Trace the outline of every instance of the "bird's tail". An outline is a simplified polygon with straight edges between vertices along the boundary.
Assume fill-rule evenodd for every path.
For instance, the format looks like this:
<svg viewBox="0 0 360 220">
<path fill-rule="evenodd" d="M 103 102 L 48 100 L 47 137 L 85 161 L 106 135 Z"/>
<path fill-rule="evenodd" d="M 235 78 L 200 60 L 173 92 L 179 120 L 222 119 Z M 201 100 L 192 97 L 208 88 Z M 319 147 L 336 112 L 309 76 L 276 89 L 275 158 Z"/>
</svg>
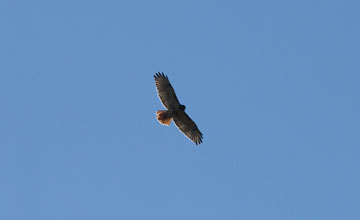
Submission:
<svg viewBox="0 0 360 220">
<path fill-rule="evenodd" d="M 166 125 L 169 126 L 171 122 L 172 118 L 168 113 L 168 111 L 164 110 L 159 110 L 157 111 L 156 112 L 157 119 L 162 125 Z"/>
</svg>

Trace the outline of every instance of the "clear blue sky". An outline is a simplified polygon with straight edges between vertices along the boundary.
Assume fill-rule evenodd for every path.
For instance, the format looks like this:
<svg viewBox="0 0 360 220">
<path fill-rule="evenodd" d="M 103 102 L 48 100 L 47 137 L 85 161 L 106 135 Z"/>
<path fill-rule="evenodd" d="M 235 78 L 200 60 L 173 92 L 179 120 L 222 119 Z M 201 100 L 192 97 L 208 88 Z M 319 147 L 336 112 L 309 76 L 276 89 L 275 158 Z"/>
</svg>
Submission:
<svg viewBox="0 0 360 220">
<path fill-rule="evenodd" d="M 359 57 L 360 21 L 358 1 L 307 0 L 303 1 L 89 1 L 82 0 L 42 1 L 24 1 L 2 0 L 0 4 L 0 181 L 0 220 L 80 220 L 116 219 L 137 220 L 150 219 L 163 220 L 236 219 L 259 220 L 320 220 L 360 220 L 360 109 L 359 98 L 360 70 Z M 181 102 L 204 134 L 204 143 L 198 147 L 182 135 L 173 124 L 169 127 L 162 126 L 155 120 L 155 111 L 163 108 L 156 94 L 153 75 L 157 70 L 168 75 Z"/>
</svg>

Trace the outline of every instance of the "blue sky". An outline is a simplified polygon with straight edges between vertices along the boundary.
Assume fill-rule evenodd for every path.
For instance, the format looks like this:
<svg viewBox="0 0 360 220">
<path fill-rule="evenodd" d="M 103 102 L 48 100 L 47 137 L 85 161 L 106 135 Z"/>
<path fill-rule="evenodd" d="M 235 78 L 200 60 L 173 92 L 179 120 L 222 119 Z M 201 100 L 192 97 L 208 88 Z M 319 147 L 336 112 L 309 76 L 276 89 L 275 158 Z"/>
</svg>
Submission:
<svg viewBox="0 0 360 220">
<path fill-rule="evenodd" d="M 165 219 L 247 219 L 251 220 L 276 219 L 328 219 L 360 219 L 359 131 L 360 125 L 359 83 L 360 79 L 359 53 L 360 49 L 359 5 L 357 1 L 101 1 L 5 1 L 0 1 L 0 103 L 0 219 L 47 219 Z M 167 74 L 187 112 L 194 120 L 204 135 L 204 143 L 198 147 L 182 135 L 173 124 L 169 127 L 162 126 L 155 120 L 155 111 L 163 108 L 156 93 L 152 74 L 159 71 Z"/>
</svg>

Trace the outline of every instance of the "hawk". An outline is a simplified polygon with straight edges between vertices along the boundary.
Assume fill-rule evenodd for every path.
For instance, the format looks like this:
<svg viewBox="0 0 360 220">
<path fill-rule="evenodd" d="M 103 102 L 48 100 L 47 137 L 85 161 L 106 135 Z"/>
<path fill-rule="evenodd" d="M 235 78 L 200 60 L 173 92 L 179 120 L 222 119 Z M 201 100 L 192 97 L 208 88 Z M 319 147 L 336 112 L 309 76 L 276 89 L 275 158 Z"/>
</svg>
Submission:
<svg viewBox="0 0 360 220">
<path fill-rule="evenodd" d="M 197 145 L 202 143 L 203 135 L 200 131 L 195 123 L 185 112 L 185 105 L 180 104 L 178 100 L 174 90 L 170 83 L 168 77 L 162 73 L 159 72 L 154 75 L 155 83 L 159 98 L 163 105 L 167 110 L 160 110 L 156 111 L 157 120 L 158 120 L 160 124 L 164 125 L 169 126 L 172 120 L 182 133 L 195 143 Z"/>
</svg>

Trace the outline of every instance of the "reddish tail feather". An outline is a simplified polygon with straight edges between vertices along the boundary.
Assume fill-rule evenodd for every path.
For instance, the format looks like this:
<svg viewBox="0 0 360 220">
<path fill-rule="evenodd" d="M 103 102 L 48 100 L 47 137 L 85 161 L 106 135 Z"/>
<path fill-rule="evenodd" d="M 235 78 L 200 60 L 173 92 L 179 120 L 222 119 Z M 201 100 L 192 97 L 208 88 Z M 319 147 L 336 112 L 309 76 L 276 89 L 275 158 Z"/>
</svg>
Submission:
<svg viewBox="0 0 360 220">
<path fill-rule="evenodd" d="M 171 122 L 172 118 L 173 117 L 169 117 L 166 113 L 168 112 L 165 110 L 160 110 L 156 111 L 157 120 L 163 125 L 169 126 Z"/>
</svg>

